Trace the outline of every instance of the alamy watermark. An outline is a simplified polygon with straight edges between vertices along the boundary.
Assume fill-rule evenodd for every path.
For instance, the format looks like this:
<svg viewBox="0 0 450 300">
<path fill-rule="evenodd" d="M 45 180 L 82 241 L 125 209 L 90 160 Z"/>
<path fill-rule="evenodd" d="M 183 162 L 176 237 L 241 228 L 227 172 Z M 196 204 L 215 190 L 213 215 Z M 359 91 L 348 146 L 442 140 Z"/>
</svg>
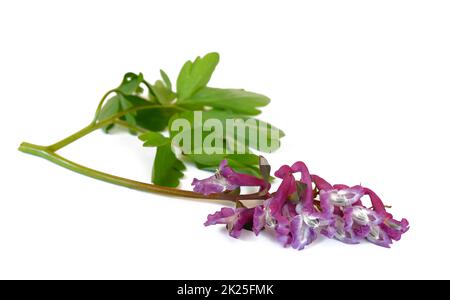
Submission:
<svg viewBox="0 0 450 300">
<path fill-rule="evenodd" d="M 252 118 L 246 119 L 233 118 L 227 119 L 207 118 L 204 120 L 202 111 L 194 111 L 193 120 L 189 120 L 184 118 L 178 118 L 172 121 L 170 128 L 172 139 L 172 145 L 181 149 L 184 154 L 242 154 L 249 153 L 248 148 L 258 149 L 259 151 L 269 153 L 279 148 L 280 144 L 279 140 L 281 135 L 280 130 L 271 126 L 264 122 Z"/>
</svg>

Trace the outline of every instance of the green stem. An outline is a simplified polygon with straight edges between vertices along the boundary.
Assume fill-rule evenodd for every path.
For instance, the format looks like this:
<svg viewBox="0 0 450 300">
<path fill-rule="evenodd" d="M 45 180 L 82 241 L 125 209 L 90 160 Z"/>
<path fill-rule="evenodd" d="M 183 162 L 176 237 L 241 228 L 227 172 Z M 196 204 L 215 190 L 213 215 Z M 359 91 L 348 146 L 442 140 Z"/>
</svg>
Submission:
<svg viewBox="0 0 450 300">
<path fill-rule="evenodd" d="M 125 121 L 121 120 L 116 120 L 114 123 L 117 125 L 121 126 L 136 132 L 141 133 L 145 133 L 149 131 L 147 130 L 137 126 L 132 125 Z"/>
<path fill-rule="evenodd" d="M 132 180 L 109 174 L 83 166 L 67 159 L 53 152 L 47 147 L 32 144 L 24 142 L 20 145 L 19 150 L 25 153 L 31 154 L 45 159 L 65 168 L 73 171 L 96 179 L 115 184 L 137 190 L 149 192 L 160 193 L 183 197 L 210 199 L 216 199 L 234 201 L 236 197 L 227 197 L 227 195 L 217 195 L 207 196 L 190 191 L 167 187 L 160 186 L 141 182 Z"/>
<path fill-rule="evenodd" d="M 113 90 L 108 91 L 102 98 L 100 101 L 96 110 L 94 120 L 91 122 L 94 123 L 97 121 L 101 111 L 104 103 L 110 94 L 111 94 L 117 91 L 115 90 L 117 89 L 113 89 Z"/>
<path fill-rule="evenodd" d="M 77 132 L 58 142 L 47 147 L 48 150 L 54 152 L 70 144 L 79 139 L 92 132 L 96 129 L 96 124 L 90 124 Z"/>
<path fill-rule="evenodd" d="M 107 126 L 120 120 L 121 117 L 127 114 L 143 110 L 159 109 L 162 106 L 156 105 L 146 105 L 144 106 L 140 106 L 136 107 L 120 112 L 113 116 L 104 120 L 98 122 L 94 122 L 85 127 L 77 132 L 67 137 L 52 145 L 48 146 L 48 149 L 54 152 L 57 151 L 90 133 L 96 130 Z M 173 108 L 178 109 L 183 112 L 183 109 L 176 106 L 170 106 Z"/>
<path fill-rule="evenodd" d="M 56 151 L 64 147 L 97 129 L 102 128 L 110 124 L 115 123 L 130 128 L 129 124 L 119 120 L 119 118 L 128 113 L 143 109 L 152 109 L 157 107 L 153 106 L 143 106 L 135 108 L 119 113 L 112 117 L 96 123 L 92 123 L 79 131 L 60 141 L 50 146 L 44 146 L 23 142 L 19 148 L 20 151 L 40 157 L 65 168 L 84 175 L 100 180 L 133 189 L 149 192 L 165 194 L 182 197 L 213 200 L 223 200 L 235 202 L 241 200 L 265 199 L 267 196 L 259 193 L 244 195 L 220 194 L 205 195 L 189 191 L 150 184 L 132 180 L 116 176 L 86 167 L 69 160 L 57 154 Z M 142 131 L 142 129 L 132 127 L 137 131 Z"/>
</svg>

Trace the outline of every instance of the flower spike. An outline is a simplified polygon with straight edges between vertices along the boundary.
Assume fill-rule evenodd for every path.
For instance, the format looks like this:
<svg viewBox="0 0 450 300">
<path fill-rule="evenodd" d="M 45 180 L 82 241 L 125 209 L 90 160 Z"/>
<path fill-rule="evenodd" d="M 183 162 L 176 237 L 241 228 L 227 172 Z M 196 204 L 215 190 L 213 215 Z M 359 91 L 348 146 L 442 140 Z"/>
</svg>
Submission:
<svg viewBox="0 0 450 300">
<path fill-rule="evenodd" d="M 267 198 L 263 203 L 252 208 L 225 208 L 209 216 L 205 225 L 226 224 L 231 236 L 236 238 L 240 236 L 241 230 L 248 225 L 257 236 L 262 230 L 270 230 L 274 232 L 278 241 L 285 247 L 289 246 L 300 251 L 313 242 L 320 235 L 338 240 L 348 244 L 359 244 L 362 240 L 366 240 L 376 245 L 389 248 L 393 241 L 398 241 L 409 228 L 409 223 L 405 218 L 400 221 L 395 220 L 386 210 L 385 206 L 379 196 L 370 189 L 359 185 L 351 186 L 340 184 L 332 185 L 320 176 L 316 175 L 310 175 L 308 168 L 303 162 L 296 162 L 292 166 L 284 165 L 277 170 L 274 175 L 282 180 L 277 190 L 271 194 L 267 194 Z M 221 192 L 225 190 L 233 190 L 240 186 L 259 186 L 261 190 L 268 189 L 268 183 L 263 184 L 264 180 L 247 175 L 236 173 L 223 161 L 220 166 L 219 174 L 201 181 L 196 179 L 193 183 L 195 191 L 210 192 Z M 368 196 L 371 202 L 372 207 L 368 208 L 363 205 L 361 200 L 364 196 Z M 299 181 L 294 178 L 294 173 L 300 173 L 301 177 Z M 264 164 L 267 171 L 268 163 L 264 158 Z"/>
</svg>

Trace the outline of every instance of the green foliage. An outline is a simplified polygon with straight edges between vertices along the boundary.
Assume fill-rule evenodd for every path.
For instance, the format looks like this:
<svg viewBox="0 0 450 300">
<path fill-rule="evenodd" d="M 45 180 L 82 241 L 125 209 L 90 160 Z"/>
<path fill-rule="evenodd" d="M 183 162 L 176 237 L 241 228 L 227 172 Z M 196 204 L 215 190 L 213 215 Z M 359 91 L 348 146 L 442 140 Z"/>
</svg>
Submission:
<svg viewBox="0 0 450 300">
<path fill-rule="evenodd" d="M 185 169 L 184 163 L 179 159 L 191 162 L 200 169 L 214 171 L 218 166 L 221 160 L 227 159 L 232 167 L 241 172 L 266 177 L 266 174 L 261 174 L 259 157 L 251 151 L 265 151 L 259 143 L 251 144 L 249 140 L 249 132 L 253 130 L 259 140 L 263 139 L 269 146 L 273 143 L 279 145 L 279 139 L 285 135 L 282 131 L 279 136 L 272 136 L 271 129 L 278 130 L 274 126 L 257 119 L 252 118 L 260 113 L 260 108 L 269 104 L 270 99 L 263 95 L 239 89 L 226 89 L 207 87 L 208 83 L 219 61 L 219 53 L 209 53 L 202 57 L 198 57 L 193 61 L 188 61 L 183 65 L 176 81 L 176 91 L 173 90 L 172 82 L 164 71 L 160 70 L 161 79 L 157 80 L 152 84 L 145 80 L 143 74 L 127 73 L 119 86 L 110 93 L 96 120 L 101 121 L 113 118 L 117 115 L 121 125 L 127 127 L 132 134 L 141 133 L 139 137 L 144 143 L 144 147 L 157 147 L 155 158 L 153 165 L 152 180 L 155 184 L 174 187 L 178 185 Z M 237 131 L 227 135 L 224 129 L 221 153 L 195 149 L 195 145 L 191 145 L 190 149 L 178 158 L 173 151 L 171 140 L 180 132 L 170 131 L 172 122 L 180 118 L 184 118 L 189 122 L 190 128 L 181 130 L 192 136 L 195 131 L 200 129 L 203 137 L 219 138 L 214 130 L 202 130 L 206 121 L 214 119 L 218 120 L 222 127 L 226 130 L 227 120 L 240 120 L 245 123 L 245 133 Z M 194 111 L 200 111 L 204 114 L 202 121 L 198 124 L 194 124 Z M 235 149 L 245 149 L 243 154 L 235 154 Z M 113 127 L 114 123 L 103 128 L 107 132 Z M 168 130 L 169 138 L 160 133 Z"/>
<path fill-rule="evenodd" d="M 194 136 L 196 131 L 202 130 L 203 138 L 207 136 L 212 137 L 216 135 L 223 137 L 223 152 L 234 152 L 241 147 L 246 148 L 245 153 L 250 153 L 251 149 L 266 152 L 265 147 L 261 147 L 260 141 L 263 139 L 267 145 L 280 145 L 280 138 L 285 135 L 281 130 L 270 124 L 257 119 L 230 111 L 214 110 L 202 111 L 201 122 L 196 122 L 194 111 L 188 111 L 176 114 L 172 118 L 169 123 L 170 136 L 174 138 L 176 134 L 181 134 L 183 130 L 177 131 L 171 125 L 176 119 L 183 119 L 189 121 L 190 128 L 184 130 L 190 130 L 189 136 Z M 223 130 L 218 132 L 214 129 L 206 130 L 204 125 L 210 120 L 218 120 Z M 238 123 L 234 123 L 233 132 L 226 131 L 227 123 L 231 124 L 231 121 L 238 121 Z M 257 140 L 252 140 L 257 144 L 252 144 L 250 138 L 252 132 L 257 136 Z M 243 132 L 239 130 L 239 122 L 243 123 L 242 128 L 246 128 Z M 191 152 L 195 151 L 195 145 L 192 144 Z M 277 131 L 279 135 L 272 135 L 272 131 Z M 258 161 L 254 163 L 258 166 Z"/>
<path fill-rule="evenodd" d="M 193 95 L 202 88 L 206 87 L 206 86 L 210 79 L 219 61 L 219 53 L 208 53 L 203 58 L 197 57 L 194 62 L 188 61 L 184 64 L 178 76 L 177 81 L 177 88 L 178 100 L 181 102 L 187 99 Z"/>
<path fill-rule="evenodd" d="M 179 181 L 183 176 L 183 171 L 186 169 L 184 164 L 176 157 L 171 148 L 170 144 L 167 144 L 157 147 L 157 150 L 154 162 L 152 174 L 152 181 L 154 184 L 171 187 L 176 187 L 179 185 Z"/>
<path fill-rule="evenodd" d="M 145 142 L 143 146 L 146 147 L 157 147 L 165 145 L 169 143 L 170 139 L 164 136 L 161 133 L 157 132 L 149 131 L 139 136 L 139 140 L 140 139 Z"/>
<path fill-rule="evenodd" d="M 192 108 L 205 107 L 210 107 L 223 110 L 229 110 L 238 114 L 251 115 L 258 115 L 261 111 L 257 107 L 265 106 L 271 102 L 269 98 L 263 95 L 246 91 L 241 89 L 224 89 L 204 87 L 188 99 L 179 104 L 183 107 Z"/>
</svg>

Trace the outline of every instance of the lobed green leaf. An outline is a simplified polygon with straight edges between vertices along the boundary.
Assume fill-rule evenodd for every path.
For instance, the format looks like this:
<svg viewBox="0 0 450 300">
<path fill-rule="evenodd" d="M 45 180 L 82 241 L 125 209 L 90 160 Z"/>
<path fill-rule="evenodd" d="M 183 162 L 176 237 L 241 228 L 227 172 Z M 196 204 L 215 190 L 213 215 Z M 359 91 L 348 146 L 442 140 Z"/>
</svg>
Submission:
<svg viewBox="0 0 450 300">
<path fill-rule="evenodd" d="M 157 147 L 156 156 L 155 156 L 152 174 L 152 182 L 158 185 L 172 187 L 176 187 L 180 184 L 180 180 L 183 176 L 183 171 L 186 169 L 184 164 L 176 157 L 171 148 L 171 144 L 167 144 L 162 146 Z"/>
<path fill-rule="evenodd" d="M 144 141 L 144 145 L 142 146 L 149 147 L 157 147 L 165 145 L 169 143 L 170 139 L 162 135 L 161 133 L 157 132 L 149 131 L 139 136 L 140 140 Z"/>
<path fill-rule="evenodd" d="M 209 81 L 219 61 L 219 54 L 214 52 L 206 54 L 203 58 L 197 57 L 194 62 L 188 61 L 184 64 L 178 76 L 177 81 L 177 88 L 178 102 L 181 102 L 188 98 L 189 98 L 199 90 L 205 87 Z"/>
<path fill-rule="evenodd" d="M 267 105 L 270 103 L 270 99 L 263 95 L 246 91 L 242 89 L 222 89 L 218 88 L 204 87 L 192 96 L 179 104 L 183 107 L 197 109 L 200 107 L 212 107 L 216 109 L 227 110 L 233 111 L 233 112 L 245 115 L 258 115 L 261 111 L 256 107 L 262 107 Z"/>
</svg>

